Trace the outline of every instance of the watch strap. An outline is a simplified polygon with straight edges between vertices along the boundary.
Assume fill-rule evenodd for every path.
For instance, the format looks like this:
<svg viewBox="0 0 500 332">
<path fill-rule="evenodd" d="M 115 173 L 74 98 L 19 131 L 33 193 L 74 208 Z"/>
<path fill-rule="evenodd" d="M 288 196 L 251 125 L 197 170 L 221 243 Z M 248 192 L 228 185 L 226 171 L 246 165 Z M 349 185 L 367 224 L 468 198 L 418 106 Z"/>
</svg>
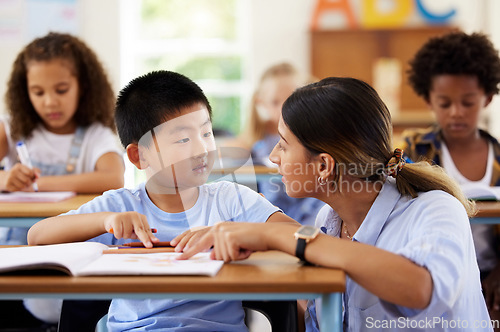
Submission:
<svg viewBox="0 0 500 332">
<path fill-rule="evenodd" d="M 307 242 L 306 241 L 304 238 L 298 238 L 296 247 L 295 256 L 299 258 L 302 262 L 307 262 L 305 258 L 305 250 Z"/>
</svg>

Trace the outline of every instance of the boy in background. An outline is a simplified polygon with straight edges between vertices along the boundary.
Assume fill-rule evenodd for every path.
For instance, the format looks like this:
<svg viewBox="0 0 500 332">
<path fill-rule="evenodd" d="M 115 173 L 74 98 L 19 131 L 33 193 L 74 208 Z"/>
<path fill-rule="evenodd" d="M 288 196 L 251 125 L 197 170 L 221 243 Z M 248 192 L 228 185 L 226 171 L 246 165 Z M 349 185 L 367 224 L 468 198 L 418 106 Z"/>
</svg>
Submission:
<svg viewBox="0 0 500 332">
<path fill-rule="evenodd" d="M 405 131 L 402 135 L 404 142 L 397 146 L 403 149 L 407 157 L 414 161 L 425 160 L 443 167 L 449 175 L 459 183 L 466 194 L 470 195 L 467 188 L 495 186 L 500 186 L 500 143 L 486 131 L 479 128 L 479 121 L 485 109 L 499 92 L 500 74 L 500 58 L 498 52 L 486 35 L 479 33 L 467 34 L 461 31 L 455 31 L 438 37 L 432 38 L 422 46 L 410 62 L 409 82 L 415 92 L 423 98 L 435 116 L 437 124 L 427 129 Z M 500 274 L 500 266 L 498 258 L 499 238 L 494 225 L 480 224 L 472 224 L 471 228 L 486 301 L 492 319 L 500 319 L 500 300 L 498 282 Z"/>
</svg>

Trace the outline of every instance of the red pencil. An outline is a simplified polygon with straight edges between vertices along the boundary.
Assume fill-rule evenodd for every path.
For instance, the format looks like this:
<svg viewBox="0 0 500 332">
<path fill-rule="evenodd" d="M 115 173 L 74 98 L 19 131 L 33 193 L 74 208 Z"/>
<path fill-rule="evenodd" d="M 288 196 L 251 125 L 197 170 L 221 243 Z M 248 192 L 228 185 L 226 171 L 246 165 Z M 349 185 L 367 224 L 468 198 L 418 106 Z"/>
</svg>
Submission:
<svg viewBox="0 0 500 332">
<path fill-rule="evenodd" d="M 175 249 L 172 247 L 155 247 L 151 248 L 129 247 L 118 247 L 117 249 L 113 249 L 103 250 L 103 254 L 135 254 L 156 253 L 171 252 L 175 252 Z"/>
<path fill-rule="evenodd" d="M 130 243 L 125 243 L 121 245 L 124 247 L 136 247 L 143 248 L 145 247 L 143 243 L 141 242 L 128 242 Z M 152 243 L 153 245 L 153 247 L 173 247 L 169 244 L 171 243 L 167 241 L 166 242 L 162 242 Z"/>
<path fill-rule="evenodd" d="M 153 228 L 151 228 L 151 232 L 153 233 L 157 233 L 157 229 Z M 111 229 L 107 232 L 113 234 L 114 234 L 114 232 L 113 228 L 109 228 Z"/>
</svg>

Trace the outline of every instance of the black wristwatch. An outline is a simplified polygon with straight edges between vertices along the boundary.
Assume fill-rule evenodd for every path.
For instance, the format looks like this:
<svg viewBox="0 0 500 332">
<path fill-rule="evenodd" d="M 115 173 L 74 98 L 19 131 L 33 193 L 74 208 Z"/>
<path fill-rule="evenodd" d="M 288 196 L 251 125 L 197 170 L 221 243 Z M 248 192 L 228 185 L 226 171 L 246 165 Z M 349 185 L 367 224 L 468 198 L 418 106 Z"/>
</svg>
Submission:
<svg viewBox="0 0 500 332">
<path fill-rule="evenodd" d="M 305 252 L 306 244 L 315 239 L 318 235 L 320 230 L 318 228 L 311 226 L 301 226 L 294 234 L 295 239 L 297 239 L 297 242 L 295 254 L 302 262 L 308 263 L 305 257 Z"/>
</svg>

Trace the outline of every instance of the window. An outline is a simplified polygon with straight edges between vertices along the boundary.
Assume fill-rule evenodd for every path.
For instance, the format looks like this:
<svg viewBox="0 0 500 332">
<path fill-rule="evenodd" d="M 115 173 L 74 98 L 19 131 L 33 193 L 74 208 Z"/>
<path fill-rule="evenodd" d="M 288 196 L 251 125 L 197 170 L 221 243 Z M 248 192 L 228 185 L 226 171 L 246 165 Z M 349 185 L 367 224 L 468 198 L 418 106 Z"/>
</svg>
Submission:
<svg viewBox="0 0 500 332">
<path fill-rule="evenodd" d="M 135 77 L 150 71 L 162 69 L 174 71 L 184 74 L 199 84 L 207 96 L 214 111 L 214 127 L 229 130 L 235 134 L 239 133 L 243 118 L 241 114 L 248 100 L 248 86 L 246 79 L 245 66 L 247 49 L 246 27 L 244 15 L 246 1 L 232 0 L 139 0 L 126 0 L 122 5 L 122 69 L 122 86 Z"/>
<path fill-rule="evenodd" d="M 213 127 L 236 134 L 240 132 L 244 118 L 244 114 L 250 98 L 251 89 L 248 79 L 248 60 L 245 56 L 248 52 L 248 28 L 247 13 L 248 0 L 123 0 L 121 4 L 121 87 L 137 76 L 155 70 L 169 70 L 181 73 L 194 80 L 205 91 L 213 110 Z"/>
</svg>

